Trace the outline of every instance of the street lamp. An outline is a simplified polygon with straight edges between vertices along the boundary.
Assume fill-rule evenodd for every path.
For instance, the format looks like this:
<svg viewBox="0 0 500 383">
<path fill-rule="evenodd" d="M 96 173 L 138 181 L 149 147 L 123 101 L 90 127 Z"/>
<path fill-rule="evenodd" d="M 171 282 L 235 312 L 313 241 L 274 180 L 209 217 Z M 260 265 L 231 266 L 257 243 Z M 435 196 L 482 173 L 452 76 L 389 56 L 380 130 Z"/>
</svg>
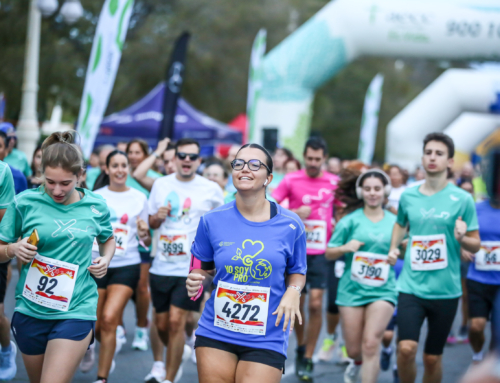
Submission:
<svg viewBox="0 0 500 383">
<path fill-rule="evenodd" d="M 50 16 L 57 10 L 58 4 L 58 0 L 30 0 L 26 49 L 22 94 L 20 118 L 17 125 L 18 148 L 26 154 L 29 162 L 31 162 L 32 156 L 38 142 L 40 134 L 38 125 L 37 110 L 38 77 L 39 67 L 40 34 L 41 30 L 41 13 L 45 16 Z M 66 0 L 61 9 L 61 14 L 67 23 L 73 23 L 83 15 L 83 8 L 78 0 Z"/>
</svg>

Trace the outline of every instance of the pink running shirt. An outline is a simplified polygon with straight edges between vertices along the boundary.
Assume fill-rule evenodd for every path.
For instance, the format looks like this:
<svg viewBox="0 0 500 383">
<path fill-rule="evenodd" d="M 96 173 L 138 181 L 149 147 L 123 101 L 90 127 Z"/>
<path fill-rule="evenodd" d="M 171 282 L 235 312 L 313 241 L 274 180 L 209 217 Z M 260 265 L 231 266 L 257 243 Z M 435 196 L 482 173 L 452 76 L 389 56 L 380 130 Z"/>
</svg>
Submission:
<svg viewBox="0 0 500 383">
<path fill-rule="evenodd" d="M 334 199 L 334 192 L 338 185 L 339 177 L 330 173 L 323 171 L 321 176 L 316 178 L 310 178 L 304 169 L 299 171 L 287 174 L 276 189 L 272 193 L 273 198 L 280 202 L 287 198 L 289 199 L 289 210 L 296 209 L 305 205 L 311 207 L 311 214 L 304 222 L 307 234 L 307 255 L 320 255 L 325 253 L 326 247 L 332 233 L 332 223 Z"/>
</svg>

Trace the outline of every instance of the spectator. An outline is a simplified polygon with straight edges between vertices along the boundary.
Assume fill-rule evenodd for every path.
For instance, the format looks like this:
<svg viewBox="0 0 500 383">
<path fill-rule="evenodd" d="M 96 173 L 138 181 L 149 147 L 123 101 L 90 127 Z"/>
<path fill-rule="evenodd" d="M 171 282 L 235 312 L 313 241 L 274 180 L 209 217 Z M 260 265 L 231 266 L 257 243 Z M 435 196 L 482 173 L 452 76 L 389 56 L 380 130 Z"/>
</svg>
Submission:
<svg viewBox="0 0 500 383">
<path fill-rule="evenodd" d="M 293 158 L 286 161 L 284 166 L 285 174 L 291 173 L 297 171 L 301 169 L 301 165 L 299 161 L 297 159 Z"/>
<path fill-rule="evenodd" d="M 228 173 L 221 162 L 208 162 L 203 172 L 203 177 L 215 182 L 222 188 L 224 195 L 224 199 L 228 193 L 225 189 L 228 179 Z"/>
<path fill-rule="evenodd" d="M 106 164 L 106 159 L 109 153 L 116 149 L 113 145 L 106 144 L 99 147 L 97 151 L 99 162 L 98 167 L 92 168 L 88 170 L 87 174 L 87 178 L 86 182 L 89 189 L 92 190 L 97 179 L 101 174 L 101 173 L 105 174 Z"/>
<path fill-rule="evenodd" d="M 117 150 L 119 150 L 126 153 L 128 143 L 125 141 L 119 141 L 116 146 Z"/>
<path fill-rule="evenodd" d="M 42 167 L 41 169 L 42 154 L 41 145 L 38 145 L 33 154 L 32 162 L 31 164 L 32 176 L 27 178 L 27 185 L 29 189 L 36 188 L 41 185 L 43 181 L 42 178 Z"/>
<path fill-rule="evenodd" d="M 27 189 L 27 182 L 25 177 L 23 173 L 11 165 L 9 164 L 12 174 L 14 182 L 15 193 L 18 194 Z M 9 138 L 4 132 L 0 130 L 0 161 L 4 161 L 9 145 Z"/>
<path fill-rule="evenodd" d="M 401 168 L 397 165 L 390 165 L 388 174 L 390 178 L 392 187 L 391 192 L 388 198 L 388 207 L 394 209 L 396 213 L 399 206 L 399 202 L 401 195 L 407 187 L 406 182 L 407 180 L 405 174 Z"/>
<path fill-rule="evenodd" d="M 7 135 L 9 143 L 4 161 L 5 162 L 23 173 L 25 177 L 31 176 L 31 169 L 28 162 L 26 155 L 21 151 L 16 148 L 17 144 L 17 139 L 16 132 L 14 126 L 8 122 L 0 123 L 0 131 L 4 132 Z"/>
<path fill-rule="evenodd" d="M 333 173 L 331 174 L 339 175 L 341 171 L 342 168 L 340 159 L 336 157 L 330 157 L 327 163 L 327 168 L 328 172 Z"/>
<path fill-rule="evenodd" d="M 99 167 L 99 154 L 97 149 L 93 149 L 95 150 L 91 153 L 89 161 L 87 168 L 89 169 L 91 168 L 95 168 Z"/>
<path fill-rule="evenodd" d="M 277 148 L 273 156 L 273 178 L 268 188 L 268 191 L 271 195 L 273 191 L 276 188 L 284 177 L 286 172 L 284 167 L 286 162 L 294 158 L 292 153 L 289 149 L 283 148 Z"/>
</svg>

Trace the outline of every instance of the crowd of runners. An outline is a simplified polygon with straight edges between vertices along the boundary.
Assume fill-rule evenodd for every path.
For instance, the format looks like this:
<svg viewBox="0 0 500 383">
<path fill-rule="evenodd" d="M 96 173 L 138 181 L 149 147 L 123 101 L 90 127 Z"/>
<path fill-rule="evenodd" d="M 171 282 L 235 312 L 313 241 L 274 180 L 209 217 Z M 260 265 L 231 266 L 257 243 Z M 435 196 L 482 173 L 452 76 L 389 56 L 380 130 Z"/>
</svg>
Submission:
<svg viewBox="0 0 500 383">
<path fill-rule="evenodd" d="M 97 364 L 97 375 L 88 382 L 103 383 L 113 380 L 113 371 L 120 363 L 119 353 L 126 342 L 125 331 L 134 331 L 133 349 L 152 352 L 151 370 L 143 380 L 149 383 L 172 383 L 180 380 L 187 358 L 197 364 L 199 382 L 279 382 L 285 371 L 289 336 L 296 336 L 295 373 L 301 381 L 313 382 L 317 360 L 345 362 L 344 383 L 377 383 L 379 370 L 393 369 L 394 382 L 414 383 L 418 342 L 423 342 L 424 383 L 441 382 L 444 346 L 449 342 L 471 342 L 471 372 L 464 379 L 473 383 L 478 376 L 500 380 L 500 322 L 500 243 L 500 149 L 491 148 L 477 168 L 467 163 L 454 175 L 454 142 L 442 133 L 428 134 L 422 144 L 422 164 L 412 175 L 395 164 L 383 166 L 328 157 L 328 147 L 321 137 L 311 137 L 305 144 L 301 160 L 283 147 L 271 154 L 257 143 L 230 148 L 226 158 L 201 158 L 197 140 L 161 141 L 153 152 L 142 139 L 99 147 L 86 164 L 74 132 L 53 133 L 34 153 L 31 167 L 16 146 L 15 128 L 4 122 L 0 127 L 0 381 L 12 380 L 17 373 L 16 354 L 19 349 L 31 383 L 69 383 L 78 369 L 87 373 Z M 123 328 L 124 309 L 131 299 L 135 306 L 135 329 Z M 3 313 L 5 293 L 15 294 L 15 313 L 10 319 Z M 13 267 L 20 272 L 15 292 L 6 291 Z M 457 332 L 452 327 L 461 300 L 463 322 Z M 492 322 L 492 341 L 485 345 L 485 329 Z M 424 320 L 428 323 L 426 339 L 419 340 Z M 326 310 L 326 337 L 319 340 Z"/>
</svg>

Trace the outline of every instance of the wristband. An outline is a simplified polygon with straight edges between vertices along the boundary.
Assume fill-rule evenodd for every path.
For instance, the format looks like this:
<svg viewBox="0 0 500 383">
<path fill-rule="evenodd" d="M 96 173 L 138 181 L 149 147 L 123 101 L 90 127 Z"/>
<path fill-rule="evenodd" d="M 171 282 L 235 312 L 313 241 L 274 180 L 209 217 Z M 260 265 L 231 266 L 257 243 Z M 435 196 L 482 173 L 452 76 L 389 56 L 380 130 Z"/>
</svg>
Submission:
<svg viewBox="0 0 500 383">
<path fill-rule="evenodd" d="M 301 295 L 301 288 L 298 286 L 294 285 L 290 285 L 288 286 L 287 287 L 287 288 L 291 288 L 296 290 L 299 294 L 299 298 Z"/>
<path fill-rule="evenodd" d="M 13 258 L 12 256 L 12 258 L 8 256 L 8 247 L 11 245 L 9 244 L 8 244 L 5 249 L 5 254 L 7 258 L 12 260 L 13 259 L 16 257 L 15 253 Z"/>
</svg>

